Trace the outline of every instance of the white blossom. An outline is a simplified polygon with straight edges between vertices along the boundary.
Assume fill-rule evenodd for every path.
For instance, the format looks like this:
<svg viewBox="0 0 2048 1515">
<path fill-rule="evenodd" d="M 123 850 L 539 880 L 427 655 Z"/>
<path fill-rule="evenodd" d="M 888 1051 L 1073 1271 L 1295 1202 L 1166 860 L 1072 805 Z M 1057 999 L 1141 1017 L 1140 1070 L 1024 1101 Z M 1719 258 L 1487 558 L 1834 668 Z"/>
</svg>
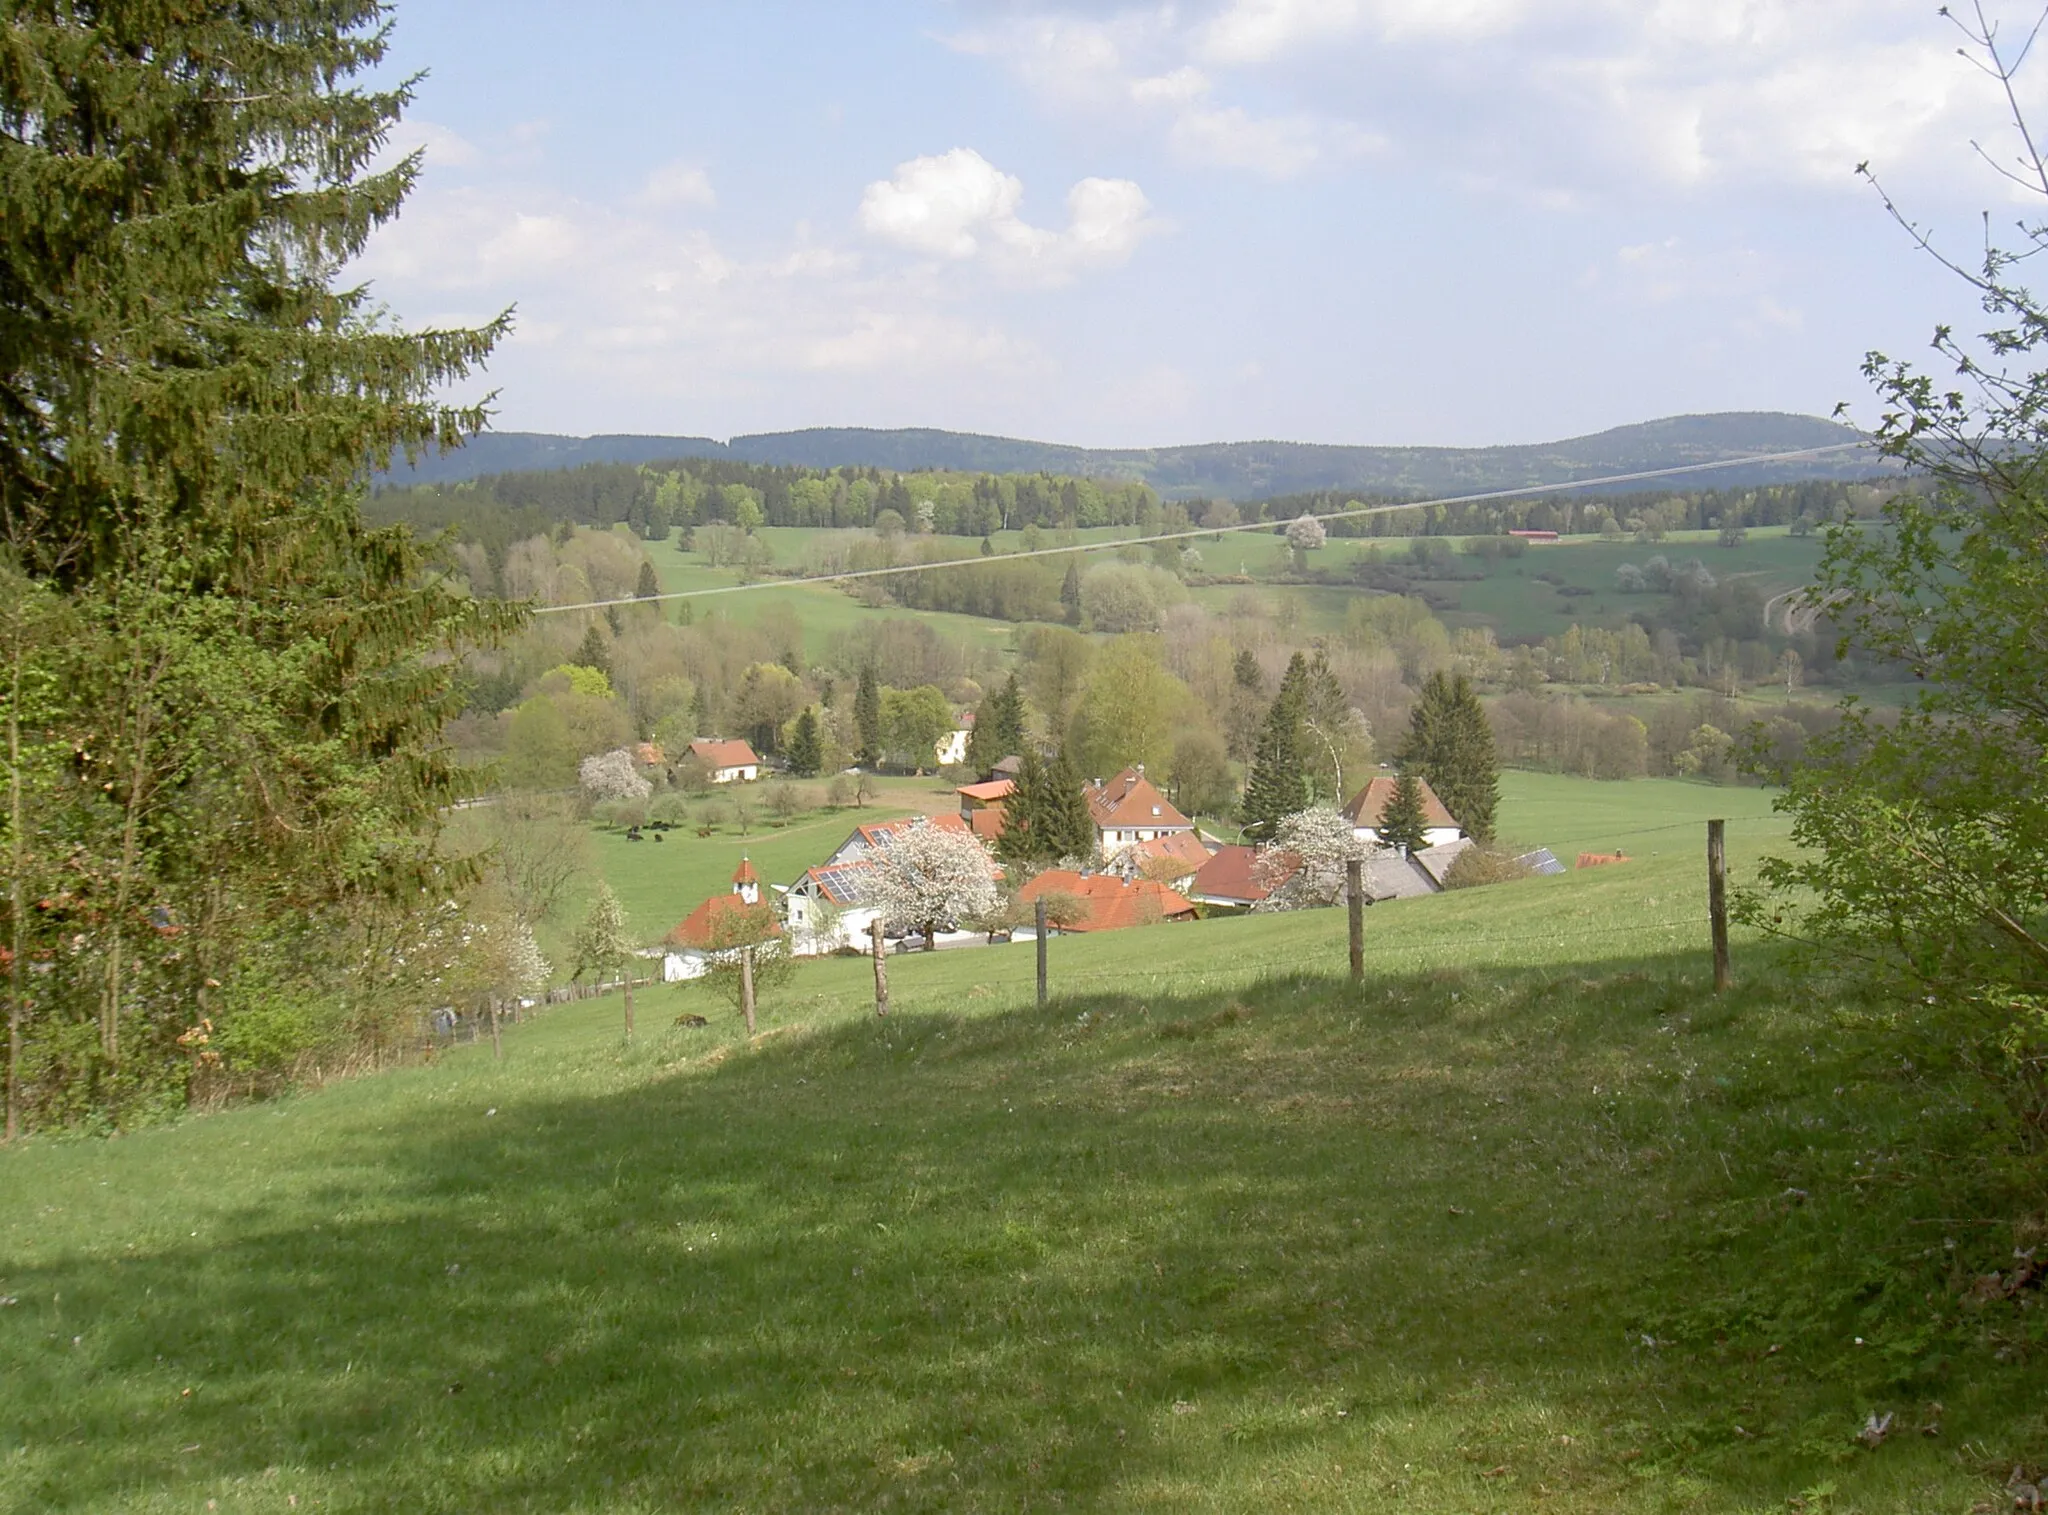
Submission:
<svg viewBox="0 0 2048 1515">
<path fill-rule="evenodd" d="M 1285 535 L 1290 547 L 1298 552 L 1318 549 L 1324 546 L 1326 541 L 1326 532 L 1322 522 L 1309 513 L 1304 512 L 1287 526 Z"/>
<path fill-rule="evenodd" d="M 653 790 L 650 781 L 640 774 L 632 752 L 624 747 L 583 759 L 578 770 L 579 784 L 584 793 L 596 801 L 635 801 L 645 799 Z"/>
<path fill-rule="evenodd" d="M 1375 850 L 1372 844 L 1357 838 L 1352 822 L 1330 806 L 1312 806 L 1282 818 L 1271 841 L 1260 847 L 1253 876 L 1272 893 L 1255 908 L 1266 912 L 1328 906 L 1344 898 L 1348 862 L 1367 860 Z"/>
<path fill-rule="evenodd" d="M 875 903 L 889 924 L 912 930 L 987 914 L 996 901 L 995 866 L 986 846 L 970 833 L 937 827 L 927 821 L 904 828 L 870 856 Z"/>
</svg>

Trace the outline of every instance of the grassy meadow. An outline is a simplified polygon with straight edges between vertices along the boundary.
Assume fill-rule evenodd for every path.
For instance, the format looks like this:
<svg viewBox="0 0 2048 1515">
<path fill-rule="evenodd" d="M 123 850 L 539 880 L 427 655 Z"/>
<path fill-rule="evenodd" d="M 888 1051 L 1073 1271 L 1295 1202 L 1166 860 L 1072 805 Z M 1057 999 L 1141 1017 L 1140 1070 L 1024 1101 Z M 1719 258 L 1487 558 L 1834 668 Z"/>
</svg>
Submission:
<svg viewBox="0 0 2048 1515">
<path fill-rule="evenodd" d="M 0 1510 L 757 1510 L 1960 1511 L 1997 1499 L 2008 1468 L 2048 1457 L 2034 1315 L 2007 1302 L 1964 1312 L 1957 1294 L 2032 1237 L 1969 1217 L 2023 1214 L 2040 1202 L 1978 1087 L 1822 984 L 1796 984 L 1769 948 L 1738 937 L 1736 992 L 1708 993 L 1697 819 L 1742 791 L 1648 791 L 1516 780 L 1508 824 L 1573 844 L 1670 836 L 1629 865 L 1373 908 L 1365 986 L 1343 981 L 1341 911 L 1168 926 L 1052 942 L 1054 1002 L 1033 1007 L 1028 946 L 893 958 L 894 1015 L 874 1020 L 862 961 L 809 965 L 768 1004 L 756 1039 L 700 986 L 644 994 L 639 1042 L 623 1046 L 612 1001 L 569 1005 L 509 1031 L 502 1064 L 488 1049 L 110 1140 L 38 1140 L 0 1155 Z M 1772 839 L 1770 820 L 1730 826 L 1738 880 Z M 1874 1412 L 1897 1427 L 1874 1451 L 1853 1439 Z"/>
</svg>

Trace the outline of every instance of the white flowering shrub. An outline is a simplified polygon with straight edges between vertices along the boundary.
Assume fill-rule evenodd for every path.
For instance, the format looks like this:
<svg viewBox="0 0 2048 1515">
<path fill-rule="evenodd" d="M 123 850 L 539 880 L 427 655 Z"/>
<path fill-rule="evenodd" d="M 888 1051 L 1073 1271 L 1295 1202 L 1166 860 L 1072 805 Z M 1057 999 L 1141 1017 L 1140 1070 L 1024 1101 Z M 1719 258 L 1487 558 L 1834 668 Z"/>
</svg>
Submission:
<svg viewBox="0 0 2048 1515">
<path fill-rule="evenodd" d="M 623 748 L 584 758 L 578 768 L 579 786 L 584 794 L 595 802 L 645 800 L 652 792 L 652 784 L 639 771 L 632 752 Z"/>
</svg>

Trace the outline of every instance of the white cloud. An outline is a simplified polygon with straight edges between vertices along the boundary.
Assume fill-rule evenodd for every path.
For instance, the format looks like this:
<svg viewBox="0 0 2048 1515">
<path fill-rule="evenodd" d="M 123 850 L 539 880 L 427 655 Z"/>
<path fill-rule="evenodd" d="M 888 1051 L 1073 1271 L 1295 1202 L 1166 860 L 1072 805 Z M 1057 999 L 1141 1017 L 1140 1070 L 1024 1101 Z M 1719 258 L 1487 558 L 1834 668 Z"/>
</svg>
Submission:
<svg viewBox="0 0 2048 1515">
<path fill-rule="evenodd" d="M 1377 135 L 1320 111 L 1257 112 L 1241 104 L 1217 103 L 1215 79 L 1190 60 L 1194 39 L 1171 6 L 1121 12 L 1105 21 L 1053 14 L 1026 17 L 953 38 L 957 50 L 1001 59 L 1031 88 L 1061 109 L 1138 127 L 1158 126 L 1179 155 L 1198 164 L 1248 170 L 1278 179 L 1295 176 L 1317 164 L 1373 150 Z"/>
<path fill-rule="evenodd" d="M 1025 192 L 1019 179 L 1000 170 L 971 148 L 954 148 L 944 153 L 916 158 L 898 165 L 891 178 L 868 184 L 859 206 L 859 222 L 867 234 L 913 252 L 953 261 L 983 258 L 1002 273 L 1061 281 L 1088 267 L 1110 266 L 1126 260 L 1145 235 L 1158 228 L 1140 186 L 1126 179 L 1084 178 L 1067 194 L 1068 228 L 1058 232 L 1028 224 L 1018 213 Z"/>
<path fill-rule="evenodd" d="M 691 207 L 709 208 L 716 205 L 716 196 L 708 174 L 703 168 L 679 160 L 658 167 L 649 175 L 638 202 L 652 209 Z"/>
<path fill-rule="evenodd" d="M 1119 5 L 1030 0 L 953 39 L 956 47 L 1001 61 L 1055 110 L 1158 136 L 1191 162 L 1285 178 L 1380 153 L 1546 201 L 1592 194 L 1636 195 L 1645 187 L 1787 186 L 1853 188 L 1850 168 L 1864 159 L 1946 194 L 1968 139 L 2000 135 L 1996 95 L 1953 53 L 1959 38 L 1916 0 L 1717 0 L 1219 0 Z M 2042 100 L 2048 62 L 2026 88 Z"/>
</svg>

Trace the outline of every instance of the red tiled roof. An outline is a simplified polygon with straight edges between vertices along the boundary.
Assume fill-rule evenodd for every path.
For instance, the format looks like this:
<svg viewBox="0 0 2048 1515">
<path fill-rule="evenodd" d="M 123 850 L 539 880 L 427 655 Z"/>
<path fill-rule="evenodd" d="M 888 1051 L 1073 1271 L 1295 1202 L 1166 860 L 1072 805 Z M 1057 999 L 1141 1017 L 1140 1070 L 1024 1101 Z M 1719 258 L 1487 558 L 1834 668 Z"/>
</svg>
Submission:
<svg viewBox="0 0 2048 1515">
<path fill-rule="evenodd" d="M 689 748 L 690 755 L 714 771 L 730 768 L 759 765 L 760 760 L 748 742 L 740 739 L 692 741 Z"/>
<path fill-rule="evenodd" d="M 1146 879 L 1126 880 L 1107 874 L 1082 874 L 1066 870 L 1045 870 L 1025 885 L 1019 896 L 1027 904 L 1052 891 L 1076 896 L 1087 907 L 1084 920 L 1060 929 L 1082 932 L 1117 929 L 1167 920 L 1194 918 L 1195 906 L 1180 894 L 1155 881 Z"/>
<path fill-rule="evenodd" d="M 1085 793 L 1092 817 L 1099 829 L 1132 829 L 1191 828 L 1191 824 L 1143 774 L 1142 768 L 1133 765 L 1105 783 L 1086 785 Z"/>
<path fill-rule="evenodd" d="M 735 914 L 758 913 L 763 917 L 764 936 L 780 936 L 781 928 L 774 918 L 773 907 L 765 902 L 749 905 L 735 892 L 707 898 L 665 937 L 666 945 L 705 948 L 712 946 L 716 926 Z"/>
<path fill-rule="evenodd" d="M 758 884 L 759 876 L 753 868 L 749 858 L 743 856 L 742 860 L 732 877 L 732 881 L 735 885 L 750 883 Z"/>
<path fill-rule="evenodd" d="M 1245 903 L 1255 903 L 1268 897 L 1272 891 L 1259 881 L 1257 868 L 1258 848 L 1233 844 L 1222 846 L 1196 873 L 1188 891 L 1195 897 Z"/>
<path fill-rule="evenodd" d="M 1008 798 L 1016 789 L 1015 783 L 1007 778 L 960 786 L 956 790 L 964 798 L 986 804 L 999 802 Z"/>
<path fill-rule="evenodd" d="M 1357 826 L 1377 829 L 1387 804 L 1391 801 L 1397 781 L 1393 776 L 1381 776 L 1373 779 L 1344 807 L 1342 814 Z M 1425 780 L 1418 778 L 1417 783 L 1421 793 L 1425 825 L 1430 828 L 1455 828 L 1459 825 Z"/>
<path fill-rule="evenodd" d="M 1131 860 L 1140 875 L 1164 881 L 1184 878 L 1196 872 L 1210 860 L 1210 852 L 1193 831 L 1176 831 L 1136 844 L 1119 855 Z"/>
<path fill-rule="evenodd" d="M 645 766 L 658 766 L 664 762 L 664 751 L 660 745 L 652 742 L 641 742 L 636 745 L 635 750 L 636 761 Z"/>
<path fill-rule="evenodd" d="M 971 833 L 972 827 L 958 815 L 950 812 L 930 816 L 916 815 L 885 822 L 867 823 L 857 826 L 856 833 L 868 845 L 878 847 L 886 846 L 888 838 L 911 827 L 927 823 L 939 829 Z"/>
</svg>

